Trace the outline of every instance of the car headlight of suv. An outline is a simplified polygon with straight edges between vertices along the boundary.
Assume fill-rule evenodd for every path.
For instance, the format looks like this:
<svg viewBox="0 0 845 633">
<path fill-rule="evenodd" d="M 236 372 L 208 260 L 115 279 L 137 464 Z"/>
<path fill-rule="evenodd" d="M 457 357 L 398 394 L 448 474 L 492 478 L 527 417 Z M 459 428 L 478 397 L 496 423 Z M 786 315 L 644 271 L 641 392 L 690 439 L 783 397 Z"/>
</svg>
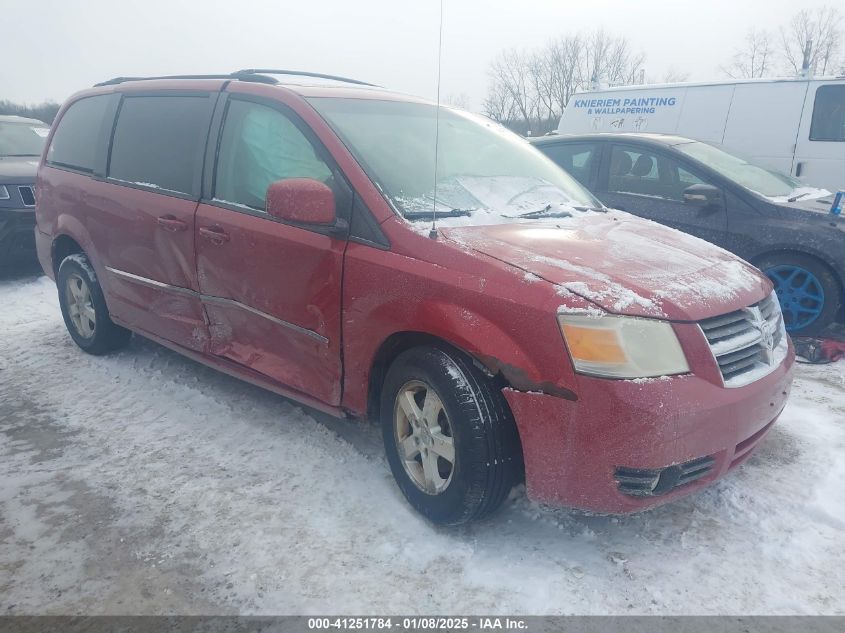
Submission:
<svg viewBox="0 0 845 633">
<path fill-rule="evenodd" d="M 593 376 L 630 379 L 689 373 L 688 363 L 675 333 L 669 322 L 642 318 L 608 315 L 599 316 L 558 313 L 559 324 L 577 372 Z"/>
<path fill-rule="evenodd" d="M 1 184 L 0 185 L 0 200 L 6 200 L 10 199 L 10 194 L 6 186 Z"/>
</svg>

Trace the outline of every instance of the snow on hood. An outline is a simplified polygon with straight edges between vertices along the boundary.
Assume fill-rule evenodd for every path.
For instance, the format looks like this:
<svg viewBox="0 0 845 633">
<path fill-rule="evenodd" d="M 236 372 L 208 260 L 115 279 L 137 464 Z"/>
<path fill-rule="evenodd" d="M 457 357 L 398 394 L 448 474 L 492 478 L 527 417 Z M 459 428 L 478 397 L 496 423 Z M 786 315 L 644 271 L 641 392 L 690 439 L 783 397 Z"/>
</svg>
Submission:
<svg viewBox="0 0 845 633">
<path fill-rule="evenodd" d="M 782 206 L 793 209 L 812 212 L 815 214 L 821 214 L 827 216 L 832 221 L 841 221 L 842 217 L 831 214 L 831 209 L 834 199 L 833 193 L 828 195 L 819 197 L 808 197 L 799 199 L 791 203 L 788 202 L 778 203 Z"/>
<path fill-rule="evenodd" d="M 767 196 L 758 192 L 754 192 L 773 203 L 780 204 L 790 204 L 794 202 L 815 200 L 822 197 L 832 195 L 830 191 L 813 187 L 798 187 L 787 195 L 781 196 Z M 797 200 L 791 202 L 790 198 L 797 198 Z"/>
<path fill-rule="evenodd" d="M 563 296 L 573 293 L 591 301 L 610 313 L 681 320 L 695 320 L 732 311 L 759 301 L 771 292 L 771 283 L 755 269 L 735 256 L 707 242 L 672 229 L 619 212 L 578 214 L 571 218 L 520 224 L 446 228 L 442 230 L 444 236 L 462 247 L 480 252 L 510 264 L 559 286 L 559 294 Z"/>
</svg>

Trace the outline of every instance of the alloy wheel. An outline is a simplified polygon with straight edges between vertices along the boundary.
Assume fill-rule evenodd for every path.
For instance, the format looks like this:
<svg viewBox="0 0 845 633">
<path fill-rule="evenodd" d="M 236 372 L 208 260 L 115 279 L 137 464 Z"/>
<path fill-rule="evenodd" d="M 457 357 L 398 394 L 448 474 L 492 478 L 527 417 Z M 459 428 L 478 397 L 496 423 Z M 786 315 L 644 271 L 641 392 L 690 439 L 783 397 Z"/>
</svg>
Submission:
<svg viewBox="0 0 845 633">
<path fill-rule="evenodd" d="M 822 313 L 825 303 L 824 290 L 820 281 L 813 273 L 802 267 L 791 265 L 780 265 L 766 269 L 765 273 L 773 281 L 783 314 L 786 331 L 794 331 L 802 329 L 814 323 Z"/>
<path fill-rule="evenodd" d="M 65 290 L 67 303 L 68 315 L 74 327 L 79 335 L 87 339 L 93 337 L 96 326 L 96 315 L 89 286 L 80 276 L 74 273 L 68 276 Z"/>
<path fill-rule="evenodd" d="M 450 484 L 455 467 L 455 449 L 451 426 L 441 399 L 432 387 L 421 381 L 410 381 L 401 388 L 396 396 L 394 408 L 394 437 L 400 459 L 408 476 L 419 489 L 427 494 L 434 495 L 442 493 Z"/>
</svg>

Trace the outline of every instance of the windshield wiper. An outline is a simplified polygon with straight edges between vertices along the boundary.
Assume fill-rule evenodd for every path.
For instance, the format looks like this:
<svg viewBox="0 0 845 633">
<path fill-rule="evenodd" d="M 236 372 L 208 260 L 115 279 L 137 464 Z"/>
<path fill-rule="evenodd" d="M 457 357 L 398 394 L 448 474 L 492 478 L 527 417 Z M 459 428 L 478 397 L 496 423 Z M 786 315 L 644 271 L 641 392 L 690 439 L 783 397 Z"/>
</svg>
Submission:
<svg viewBox="0 0 845 633">
<path fill-rule="evenodd" d="M 460 209 L 457 208 L 446 211 L 436 211 L 436 218 L 447 217 L 466 217 L 471 216 L 474 210 L 472 209 Z M 405 211 L 403 215 L 405 219 L 411 220 L 426 219 L 430 219 L 435 215 L 433 211 L 429 210 L 424 211 Z"/>
<path fill-rule="evenodd" d="M 574 206 L 573 208 L 579 211 L 585 212 L 590 211 L 605 213 L 608 213 L 608 208 L 603 206 L 601 207 L 579 206 Z"/>
<path fill-rule="evenodd" d="M 791 203 L 797 201 L 797 200 L 806 196 L 810 195 L 809 192 L 804 192 L 797 195 L 791 197 L 786 200 Z"/>
<path fill-rule="evenodd" d="M 0 155 L 0 156 L 7 157 L 37 157 L 41 155 L 39 154 L 31 154 L 27 153 L 25 154 L 4 154 Z"/>
<path fill-rule="evenodd" d="M 505 216 L 517 219 L 530 219 L 546 217 L 572 217 L 571 212 L 564 210 L 556 210 L 552 211 L 552 205 L 548 204 L 544 208 L 537 210 L 524 213 L 513 216 Z"/>
</svg>

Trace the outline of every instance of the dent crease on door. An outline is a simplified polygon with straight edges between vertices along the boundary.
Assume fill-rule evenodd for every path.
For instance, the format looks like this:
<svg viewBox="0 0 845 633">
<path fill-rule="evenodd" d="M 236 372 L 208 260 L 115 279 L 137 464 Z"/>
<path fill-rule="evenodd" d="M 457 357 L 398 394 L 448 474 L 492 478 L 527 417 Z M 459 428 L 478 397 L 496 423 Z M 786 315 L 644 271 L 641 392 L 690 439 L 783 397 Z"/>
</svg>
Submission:
<svg viewBox="0 0 845 633">
<path fill-rule="evenodd" d="M 105 267 L 110 273 L 120 278 L 134 283 L 183 296 L 197 297 L 204 303 L 209 303 L 226 307 L 234 307 L 264 318 L 273 323 L 292 330 L 319 342 L 324 345 L 329 345 L 329 339 L 319 333 L 281 319 L 238 301 L 231 299 L 202 294 L 191 289 L 169 284 L 110 267 Z"/>
</svg>

